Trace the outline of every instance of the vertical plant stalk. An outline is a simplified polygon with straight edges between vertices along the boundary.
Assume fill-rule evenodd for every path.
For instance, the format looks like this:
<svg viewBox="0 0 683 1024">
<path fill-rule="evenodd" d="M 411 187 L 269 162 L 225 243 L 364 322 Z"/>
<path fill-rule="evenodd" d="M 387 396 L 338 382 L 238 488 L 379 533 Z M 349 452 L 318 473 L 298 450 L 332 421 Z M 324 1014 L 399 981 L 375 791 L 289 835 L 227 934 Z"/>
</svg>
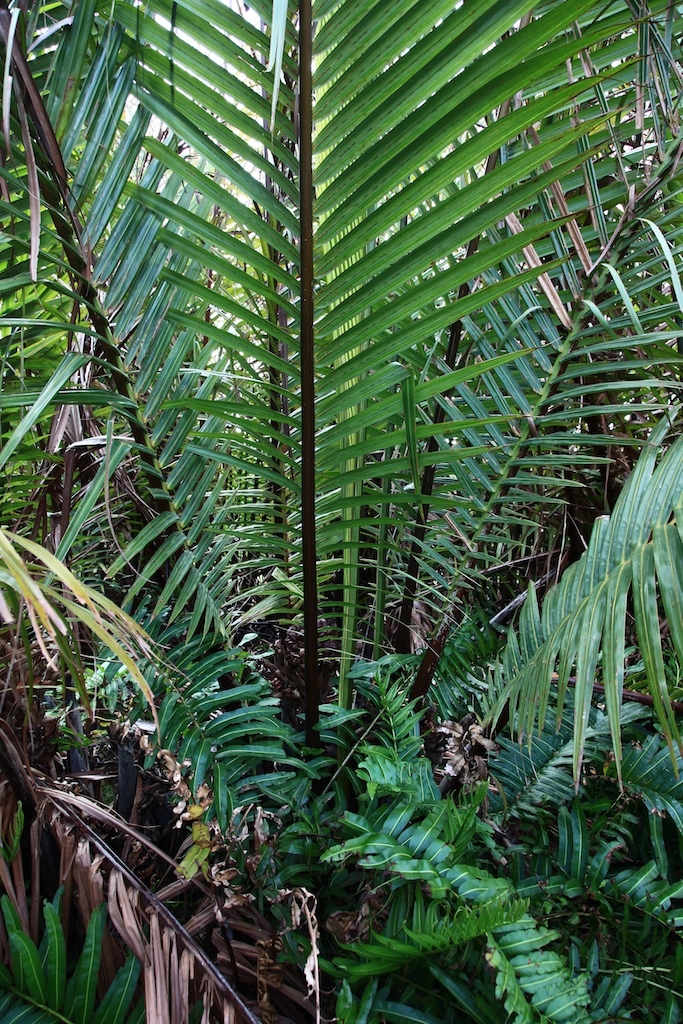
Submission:
<svg viewBox="0 0 683 1024">
<path fill-rule="evenodd" d="M 357 614 L 359 567 L 359 550 L 360 532 L 355 511 L 352 507 L 343 507 L 342 518 L 344 531 L 343 568 L 342 626 L 338 702 L 343 708 L 351 708 L 353 693 L 351 681 L 348 674 L 353 662 L 356 637 L 355 629 Z M 362 493 L 362 482 L 357 481 L 342 486 L 342 494 L 344 498 L 357 499 Z M 343 471 L 344 475 L 358 468 L 359 458 L 345 461 Z M 347 442 L 350 446 L 359 436 L 358 432 L 354 432 Z M 358 407 L 353 407 L 352 415 Z M 341 747 L 339 751 L 340 757 L 342 753 Z"/>
<path fill-rule="evenodd" d="M 410 654 L 410 626 L 418 583 L 419 569 L 419 553 L 426 534 L 430 503 L 424 499 L 419 507 L 420 519 L 415 528 L 407 569 L 398 625 L 395 638 L 395 646 L 398 653 Z M 455 369 L 462 335 L 462 321 L 458 320 L 450 326 L 449 339 L 445 362 L 449 370 Z M 434 462 L 426 467 L 421 484 L 421 498 L 428 499 L 432 495 L 437 466 Z M 436 405 L 432 422 L 435 428 L 445 421 L 445 412 L 441 405 Z M 465 259 L 471 258 L 477 251 L 480 239 L 478 235 L 468 243 Z M 426 452 L 431 455 L 438 450 L 438 442 L 436 432 L 430 437 Z M 459 289 L 457 299 L 461 300 L 471 292 L 469 282 L 464 282 Z"/>
<path fill-rule="evenodd" d="M 311 0 L 300 0 L 299 13 L 299 137 L 300 189 L 300 355 L 302 419 L 302 540 L 304 607 L 304 652 L 306 743 L 310 748 L 320 744 L 316 729 L 318 721 L 318 607 L 317 590 L 315 434 L 315 400 L 313 234 L 312 136 L 313 132 L 312 101 L 312 19 Z"/>
</svg>

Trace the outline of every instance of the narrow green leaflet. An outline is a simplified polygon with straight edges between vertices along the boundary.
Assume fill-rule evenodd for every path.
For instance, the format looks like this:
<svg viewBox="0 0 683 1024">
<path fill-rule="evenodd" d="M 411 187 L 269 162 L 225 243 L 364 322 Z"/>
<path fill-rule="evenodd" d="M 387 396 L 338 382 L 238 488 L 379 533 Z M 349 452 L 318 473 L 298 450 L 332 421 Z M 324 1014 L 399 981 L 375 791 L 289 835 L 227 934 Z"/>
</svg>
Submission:
<svg viewBox="0 0 683 1024">
<path fill-rule="evenodd" d="M 106 917 L 106 906 L 103 905 L 93 911 L 87 929 L 83 948 L 75 970 L 67 985 L 64 1007 L 66 1015 L 76 1024 L 89 1024 L 93 1014 L 102 948 L 103 931 Z"/>
</svg>

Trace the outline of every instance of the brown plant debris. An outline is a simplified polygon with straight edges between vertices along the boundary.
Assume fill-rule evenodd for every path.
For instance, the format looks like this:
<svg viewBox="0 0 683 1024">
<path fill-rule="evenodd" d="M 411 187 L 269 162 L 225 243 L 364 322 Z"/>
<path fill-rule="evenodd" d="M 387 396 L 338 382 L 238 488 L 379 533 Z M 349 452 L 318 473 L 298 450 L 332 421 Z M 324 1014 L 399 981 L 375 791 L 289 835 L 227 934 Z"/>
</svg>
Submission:
<svg viewBox="0 0 683 1024">
<path fill-rule="evenodd" d="M 425 748 L 434 766 L 434 775 L 442 795 L 464 788 L 471 789 L 478 783 L 488 779 L 488 754 L 498 749 L 496 743 L 485 735 L 474 714 L 468 714 L 459 722 L 447 720 L 433 727 L 431 732 L 425 737 Z"/>
</svg>

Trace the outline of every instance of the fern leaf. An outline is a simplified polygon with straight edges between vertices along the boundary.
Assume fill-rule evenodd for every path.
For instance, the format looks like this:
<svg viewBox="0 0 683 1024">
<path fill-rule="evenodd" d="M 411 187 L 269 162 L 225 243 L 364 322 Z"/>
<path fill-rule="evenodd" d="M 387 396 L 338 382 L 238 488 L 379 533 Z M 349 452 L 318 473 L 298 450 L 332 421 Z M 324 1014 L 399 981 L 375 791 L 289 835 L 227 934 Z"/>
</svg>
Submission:
<svg viewBox="0 0 683 1024">
<path fill-rule="evenodd" d="M 435 901 L 428 907 L 424 930 L 417 931 L 404 927 L 402 931 L 410 942 L 395 936 L 379 934 L 373 936 L 371 941 L 345 945 L 345 951 L 354 953 L 360 958 L 360 962 L 350 960 L 346 957 L 335 958 L 335 964 L 350 977 L 363 977 L 378 974 L 399 971 L 409 962 L 429 956 L 447 956 L 468 942 L 486 934 L 491 930 L 519 920 L 526 915 L 528 907 L 526 901 L 503 898 L 479 904 L 473 908 L 462 904 L 452 916 L 444 913 L 443 903 Z"/>
<path fill-rule="evenodd" d="M 529 915 L 516 924 L 504 926 L 488 937 L 487 961 L 497 970 L 496 993 L 516 1022 L 544 1021 L 586 1023 L 591 1019 L 586 1012 L 590 999 L 585 975 L 572 976 L 567 966 L 559 955 L 544 948 L 555 937 L 555 933 L 539 927 Z"/>
<path fill-rule="evenodd" d="M 679 831 L 683 835 L 683 759 L 678 754 L 678 778 L 673 774 L 669 752 L 658 733 L 654 733 L 639 747 L 633 747 L 625 754 L 622 766 L 622 779 L 627 789 L 641 796 L 648 810 L 653 813 L 667 812 Z"/>
<path fill-rule="evenodd" d="M 491 793 L 491 810 L 497 814 L 518 818 L 537 813 L 537 808 L 545 803 L 555 806 L 572 801 L 575 791 L 571 771 L 574 746 L 571 722 L 574 707 L 570 695 L 557 732 L 549 714 L 543 731 L 529 736 L 526 743 L 521 744 L 505 737 L 498 738 L 499 750 L 491 754 L 488 767 L 502 793 Z M 603 712 L 593 709 L 590 713 L 585 738 L 585 763 L 603 758 L 612 746 L 610 721 Z M 625 726 L 648 716 L 648 710 L 636 704 L 627 704 L 622 707 L 621 722 Z"/>
</svg>

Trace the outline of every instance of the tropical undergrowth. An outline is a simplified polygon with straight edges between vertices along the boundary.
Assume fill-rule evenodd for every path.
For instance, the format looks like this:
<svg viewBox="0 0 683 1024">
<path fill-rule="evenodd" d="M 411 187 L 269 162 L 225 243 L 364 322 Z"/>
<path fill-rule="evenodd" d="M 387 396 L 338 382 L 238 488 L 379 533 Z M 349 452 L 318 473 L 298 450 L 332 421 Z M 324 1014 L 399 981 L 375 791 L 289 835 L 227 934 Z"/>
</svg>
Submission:
<svg viewBox="0 0 683 1024">
<path fill-rule="evenodd" d="M 619 788 L 608 716 L 597 705 L 590 710 L 578 789 L 572 774 L 574 695 L 569 695 L 557 730 L 549 712 L 544 728 L 523 747 L 504 730 L 498 737 L 483 780 L 442 793 L 434 778 L 449 760 L 420 730 L 421 710 L 407 698 L 415 663 L 391 657 L 356 672 L 360 706 L 351 712 L 329 703 L 322 711 L 321 740 L 326 753 L 309 761 L 304 775 L 292 765 L 304 736 L 282 726 L 265 683 L 239 653 L 212 663 L 231 677 L 228 689 L 209 677 L 163 699 L 161 710 L 162 736 L 180 761 L 187 808 L 205 794 L 202 810 L 212 837 L 203 857 L 197 835 L 193 836 L 194 861 L 186 856 L 183 869 L 199 873 L 230 898 L 238 922 L 244 907 L 256 908 L 277 932 L 277 961 L 306 964 L 312 1005 L 348 1024 L 364 1021 L 605 1021 L 634 1019 L 677 1021 L 683 990 L 681 844 L 683 829 L 683 785 L 662 735 L 653 729 L 651 708 L 627 702 L 622 715 L 624 754 Z M 260 1011 L 288 1005 L 275 984 Z M 468 701 L 452 709 L 466 721 Z M 465 761 L 474 762 L 478 753 L 463 746 Z"/>
<path fill-rule="evenodd" d="M 683 758 L 672 754 L 649 706 L 626 699 L 621 712 L 622 757 L 618 773 L 610 720 L 600 693 L 594 695 L 585 724 L 580 774 L 574 774 L 575 686 L 569 685 L 562 708 L 548 707 L 542 729 L 521 746 L 507 724 L 492 740 L 481 731 L 478 715 L 491 699 L 474 648 L 491 659 L 495 638 L 474 640 L 470 621 L 451 640 L 450 677 L 440 682 L 439 703 L 449 702 L 450 719 L 435 709 L 426 733 L 423 707 L 409 695 L 417 659 L 392 655 L 354 668 L 357 705 L 349 710 L 331 702 L 321 707 L 320 746 L 306 757 L 305 736 L 297 725 L 283 722 L 281 705 L 253 659 L 210 635 L 172 646 L 173 627 L 162 636 L 168 651 L 163 668 L 139 661 L 156 697 L 160 733 L 154 740 L 145 726 L 150 707 L 117 670 L 120 704 L 112 708 L 111 687 L 88 744 L 92 777 L 116 759 L 119 779 L 98 801 L 74 796 L 80 821 L 96 825 L 105 852 L 71 880 L 70 899 L 96 873 L 88 928 L 57 924 L 62 890 L 49 891 L 62 878 L 32 877 L 20 843 L 29 839 L 20 808 L 5 817 L 3 826 L 5 946 L 6 1021 L 23 1007 L 28 1019 L 96 1020 L 141 1019 L 153 990 L 137 988 L 133 961 L 144 962 L 148 928 L 136 932 L 121 908 L 120 857 L 126 842 L 144 836 L 153 874 L 148 900 L 168 903 L 164 941 L 180 943 L 185 926 L 202 952 L 215 957 L 219 970 L 235 980 L 257 1019 L 273 1021 L 335 1015 L 342 1022 L 581 1021 L 642 1020 L 677 1022 L 683 991 L 683 886 L 682 882 Z M 105 929 L 104 904 L 108 906 L 114 945 L 123 938 L 139 959 L 126 961 L 107 951 L 107 978 L 84 1005 L 74 1003 L 75 978 L 97 978 L 99 965 L 88 956 L 94 928 Z M 123 798 L 122 751 L 133 752 L 133 771 L 140 788 L 131 825 L 104 805 Z M 33 806 L 48 798 L 65 820 L 70 792 L 32 780 Z M 151 819 L 144 791 L 167 803 L 168 821 L 149 842 Z M 631 658 L 626 682 L 643 690 L 644 668 Z M 164 877 L 158 858 L 165 855 L 174 869 Z M 88 688 L 106 687 L 107 667 Z M 493 695 L 501 682 L 493 671 L 488 686 Z M 82 842 L 94 842 L 71 821 Z M 53 961 L 62 958 L 58 983 Z"/>
<path fill-rule="evenodd" d="M 3 774 L 2 863 L 6 1016 L 26 1011 L 29 1019 L 94 1020 L 143 1019 L 154 999 L 177 1022 L 230 1005 L 244 1021 L 333 1017 L 346 1024 L 397 1022 L 609 1021 L 635 1019 L 677 1022 L 683 993 L 683 842 L 683 766 L 675 726 L 679 649 L 671 573 L 679 561 L 677 478 L 683 450 L 679 439 L 657 458 L 667 430 L 663 422 L 642 454 L 609 519 L 597 522 L 585 554 L 538 603 L 531 591 L 504 644 L 482 614 L 468 617 L 450 639 L 429 708 L 410 694 L 419 658 L 392 654 L 350 670 L 357 699 L 349 710 L 331 698 L 321 706 L 316 748 L 308 748 L 302 725 L 262 673 L 270 652 L 258 659 L 209 632 L 190 636 L 165 613 L 149 620 L 149 634 L 136 636 L 130 621 L 33 546 L 4 534 L 6 610 L 21 624 L 25 663 L 17 664 L 0 735 Z M 81 734 L 50 727 L 62 712 L 45 704 L 44 685 L 26 685 L 26 666 L 73 648 L 80 600 L 81 628 L 96 627 L 111 649 L 99 670 L 84 674 L 69 697 L 82 722 Z M 595 606 L 611 575 L 617 574 L 628 615 L 596 617 Z M 539 710 L 520 699 L 526 677 L 548 672 Z M 196 981 L 183 1002 L 164 981 L 185 970 Z M 124 944 L 140 965 L 156 950 L 156 969 L 138 985 L 134 962 L 123 957 Z M 95 928 L 107 936 L 100 965 L 93 956 Z M 20 728 L 28 713 L 34 725 L 29 755 Z M 65 759 L 76 746 L 86 759 L 78 771 Z M 90 995 L 85 1003 L 74 995 L 87 975 Z M 668 704 L 658 703 L 661 667 Z M 43 774 L 20 766 L 45 765 Z"/>
<path fill-rule="evenodd" d="M 4 776 L 2 885 L 5 890 L 2 983 L 8 994 L 3 1021 L 25 1012 L 29 1020 L 149 1019 L 151 1004 L 177 1022 L 233 1007 L 243 1021 L 335 1017 L 345 1024 L 394 1022 L 603 1021 L 638 1019 L 677 1023 L 683 991 L 681 845 L 683 798 L 675 703 L 681 663 L 676 568 L 680 563 L 680 438 L 663 451 L 672 415 L 657 426 L 608 517 L 597 521 L 584 554 L 539 603 L 532 588 L 504 643 L 482 611 L 471 613 L 452 634 L 427 706 L 411 694 L 419 657 L 392 655 L 351 668 L 355 706 L 343 708 L 333 687 L 321 709 L 315 747 L 308 747 L 298 706 L 263 674 L 273 655 L 228 648 L 221 633 L 191 631 L 166 608 L 147 616 L 147 634 L 36 544 L 2 532 L 4 614 L 16 637 L 0 740 Z M 54 700 L 59 658 L 70 670 L 66 719 Z M 101 970 L 89 954 L 95 927 L 108 936 Z M 140 965 L 155 954 L 155 970 L 138 984 L 124 944 Z M 195 980 L 183 1002 L 168 981 L 184 971 Z M 83 1003 L 73 995 L 85 973 L 98 993 Z M 85 671 L 81 629 L 87 632 L 96 671 Z M 64 727 L 76 711 L 81 719 L 81 735 Z M 52 836 L 50 858 L 41 847 L 41 829 Z M 65 963 L 58 985 L 54 991 L 54 958 Z M 58 906 L 71 906 L 59 927 L 54 916 Z M 603 598 L 615 588 L 617 615 Z M 75 874 L 69 866 L 79 849 L 83 861 Z M 67 762 L 77 747 L 86 762 Z"/>
<path fill-rule="evenodd" d="M 254 1009 L 268 1020 L 293 1011 L 283 972 L 306 963 L 311 992 L 304 1018 L 317 1006 L 342 1021 L 564 1021 L 633 1019 L 677 1021 L 683 981 L 683 961 L 678 933 L 683 924 L 680 835 L 683 830 L 683 782 L 677 777 L 665 742 L 652 727 L 651 709 L 630 702 L 623 711 L 623 790 L 619 788 L 607 715 L 596 706 L 590 713 L 578 791 L 572 777 L 573 698 L 569 696 L 558 730 L 552 717 L 527 747 L 502 734 L 488 760 L 488 780 L 442 795 L 435 781 L 434 762 L 444 760 L 420 734 L 420 711 L 406 697 L 413 669 L 410 659 L 387 658 L 356 673 L 360 706 L 350 712 L 330 703 L 323 710 L 321 731 L 327 754 L 309 761 L 304 775 L 294 765 L 304 737 L 281 723 L 266 681 L 238 650 L 229 655 L 214 650 L 200 679 L 190 650 L 182 666 L 194 668 L 192 679 L 161 699 L 160 718 L 165 762 L 175 752 L 175 787 L 188 838 L 179 873 L 202 880 L 230 923 L 232 942 L 257 921 L 270 924 L 270 980 L 252 994 Z M 213 940 L 227 969 L 229 946 L 214 921 Z M 466 717 L 466 702 L 453 711 Z"/>
<path fill-rule="evenodd" d="M 681 365 L 681 8 L 676 3 L 484 1 L 474 4 L 318 0 L 310 4 L 200 0 L 0 2 L 3 79 L 0 288 L 3 303 L 0 412 L 0 801 L 5 909 L 0 934 L 6 1019 L 139 1017 L 177 1024 L 198 1019 L 388 1021 L 677 1019 L 680 996 L 680 740 L 677 720 L 682 658 L 681 443 L 674 438 Z M 103 936 L 101 964 L 80 968 L 96 927 Z"/>
<path fill-rule="evenodd" d="M 668 566 L 677 564 L 677 487 L 680 440 L 657 462 L 655 444 L 644 451 L 609 520 L 596 523 L 586 554 L 545 597 L 540 615 L 532 594 L 504 649 L 481 617 L 466 620 L 450 639 L 425 733 L 424 707 L 409 695 L 418 659 L 393 655 L 352 669 L 357 705 L 349 710 L 329 702 L 321 708 L 320 747 L 299 767 L 304 735 L 281 721 L 282 712 L 254 663 L 241 653 L 208 657 L 202 640 L 179 648 L 178 665 L 191 681 L 160 694 L 161 741 L 186 765 L 186 804 L 204 791 L 203 818 L 216 821 L 214 846 L 204 857 L 196 850 L 195 869 L 230 873 L 232 898 L 253 900 L 260 913 L 277 921 L 282 960 L 306 963 L 311 992 L 324 1011 L 352 1024 L 362 1021 L 565 1020 L 677 1020 L 683 989 L 681 847 L 683 828 L 683 761 L 669 726 L 680 706 L 657 704 L 657 669 L 675 673 L 678 660 Z M 653 550 L 649 570 L 628 576 L 634 611 L 627 619 L 602 618 L 589 693 L 581 681 L 588 639 L 584 616 L 610 572 L 644 561 Z M 531 709 L 518 710 L 509 698 L 540 663 L 551 673 L 540 730 L 530 730 Z M 653 619 L 664 638 L 648 663 L 648 629 Z M 498 718 L 495 742 L 477 723 Z M 553 638 L 580 636 L 570 653 Z M 619 697 L 617 745 L 613 704 L 615 686 Z M 540 661 L 548 647 L 562 662 Z M 306 923 L 297 909 L 303 899 L 309 911 Z"/>
</svg>

